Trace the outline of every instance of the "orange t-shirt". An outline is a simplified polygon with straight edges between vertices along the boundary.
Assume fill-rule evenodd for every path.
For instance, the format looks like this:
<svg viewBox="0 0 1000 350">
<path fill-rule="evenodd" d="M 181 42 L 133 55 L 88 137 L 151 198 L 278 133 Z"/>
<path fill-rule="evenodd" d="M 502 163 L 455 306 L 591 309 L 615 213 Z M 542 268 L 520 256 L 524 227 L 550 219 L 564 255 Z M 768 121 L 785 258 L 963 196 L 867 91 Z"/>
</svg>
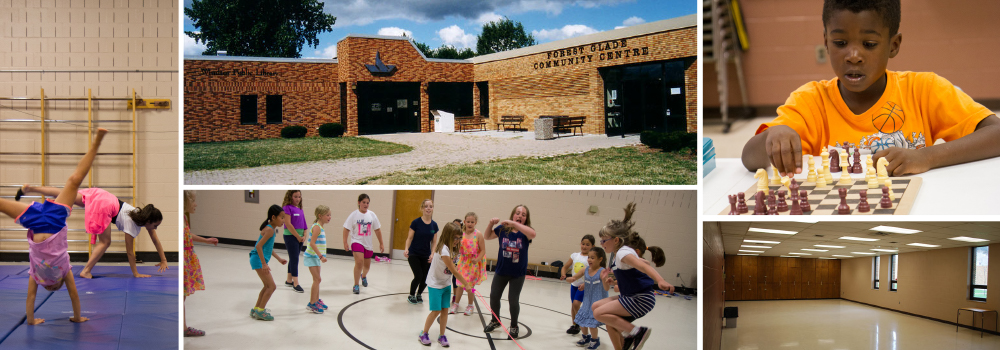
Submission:
<svg viewBox="0 0 1000 350">
<path fill-rule="evenodd" d="M 778 108 L 778 117 L 772 121 L 761 125 L 757 130 L 757 135 L 773 125 L 787 125 L 800 134 L 803 153 L 818 155 L 823 147 L 834 145 L 841 146 L 844 142 L 875 152 L 890 147 L 917 149 L 932 145 L 936 139 L 951 141 L 972 133 L 980 121 L 994 113 L 977 102 L 943 78 L 931 72 L 898 72 L 888 71 L 886 88 L 879 101 L 868 110 L 857 115 L 850 110 L 838 90 L 838 78 L 805 84 L 792 93 L 783 105 Z"/>
</svg>

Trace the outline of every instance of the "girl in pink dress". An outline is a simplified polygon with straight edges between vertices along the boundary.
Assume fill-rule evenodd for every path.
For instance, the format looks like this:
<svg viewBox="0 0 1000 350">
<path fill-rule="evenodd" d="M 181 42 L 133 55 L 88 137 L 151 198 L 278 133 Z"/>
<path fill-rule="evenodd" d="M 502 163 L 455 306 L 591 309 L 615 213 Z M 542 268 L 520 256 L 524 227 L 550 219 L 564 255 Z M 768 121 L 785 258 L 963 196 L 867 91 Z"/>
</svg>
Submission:
<svg viewBox="0 0 1000 350">
<path fill-rule="evenodd" d="M 475 229 L 479 217 L 474 212 L 470 212 L 465 215 L 463 236 L 459 248 L 459 253 L 457 259 L 457 268 L 464 278 L 473 286 L 480 284 L 486 279 L 485 260 L 485 240 L 481 232 Z M 455 300 L 450 309 L 450 314 L 456 313 L 459 308 L 459 303 L 464 290 L 463 286 L 456 286 Z M 473 306 L 474 294 L 470 289 L 468 292 L 468 304 L 464 313 L 467 317 L 473 314 Z"/>
</svg>

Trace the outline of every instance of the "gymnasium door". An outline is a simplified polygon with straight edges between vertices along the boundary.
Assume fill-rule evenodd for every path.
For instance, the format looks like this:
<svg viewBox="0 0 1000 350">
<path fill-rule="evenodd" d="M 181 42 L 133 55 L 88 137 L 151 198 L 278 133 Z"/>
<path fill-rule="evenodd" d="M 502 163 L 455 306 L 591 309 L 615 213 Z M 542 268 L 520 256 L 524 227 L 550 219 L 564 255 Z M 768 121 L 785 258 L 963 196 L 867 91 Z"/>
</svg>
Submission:
<svg viewBox="0 0 1000 350">
<path fill-rule="evenodd" d="M 403 252 L 404 251 L 410 223 L 415 219 L 422 215 L 420 207 L 421 203 L 424 199 L 433 199 L 433 190 L 396 190 L 395 195 L 392 249 L 392 257 L 395 259 L 403 259 Z"/>
<path fill-rule="evenodd" d="M 378 134 L 404 132 L 420 132 L 420 82 L 357 82 L 358 108 L 358 124 L 359 134 Z"/>
</svg>

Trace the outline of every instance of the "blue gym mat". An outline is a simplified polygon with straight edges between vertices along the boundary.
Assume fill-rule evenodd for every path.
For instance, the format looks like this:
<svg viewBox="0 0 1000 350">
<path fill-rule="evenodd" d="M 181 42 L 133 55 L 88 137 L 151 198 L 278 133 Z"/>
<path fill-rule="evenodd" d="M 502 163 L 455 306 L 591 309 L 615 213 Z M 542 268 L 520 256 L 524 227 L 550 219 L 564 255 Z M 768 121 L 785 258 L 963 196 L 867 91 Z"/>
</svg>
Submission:
<svg viewBox="0 0 1000 350">
<path fill-rule="evenodd" d="M 55 293 L 39 288 L 37 293 L 35 317 L 46 319 L 43 324 L 30 326 L 25 323 L 24 305 L 29 277 L 26 268 L 19 274 L 0 279 L 0 348 L 61 349 L 65 348 L 88 349 L 177 349 L 179 345 L 177 340 L 178 318 L 178 267 L 172 266 L 166 272 L 157 272 L 155 266 L 138 266 L 139 273 L 154 275 L 148 278 L 133 278 L 129 266 L 96 266 L 93 271 L 94 279 L 85 279 L 78 276 L 80 265 L 73 268 L 77 275 L 75 279 L 81 303 L 81 315 L 90 319 L 83 323 L 74 323 L 68 320 L 72 315 L 72 305 L 65 287 Z"/>
</svg>

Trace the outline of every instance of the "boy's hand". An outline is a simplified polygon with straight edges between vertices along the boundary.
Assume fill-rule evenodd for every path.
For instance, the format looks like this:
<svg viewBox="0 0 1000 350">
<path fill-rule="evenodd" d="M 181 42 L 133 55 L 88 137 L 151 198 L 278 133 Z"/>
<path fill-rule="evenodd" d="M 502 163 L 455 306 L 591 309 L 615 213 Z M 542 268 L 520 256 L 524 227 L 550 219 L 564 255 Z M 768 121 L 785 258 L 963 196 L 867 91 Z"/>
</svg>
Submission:
<svg viewBox="0 0 1000 350">
<path fill-rule="evenodd" d="M 72 322 L 77 323 L 81 323 L 89 320 L 89 318 L 81 316 L 78 318 L 70 318 L 69 320 Z"/>
<path fill-rule="evenodd" d="M 801 137 L 791 128 L 784 125 L 777 125 L 768 128 L 766 132 L 768 133 L 765 142 L 765 147 L 768 158 L 782 176 L 790 176 L 802 172 L 802 156 Z"/>
<path fill-rule="evenodd" d="M 931 169 L 931 160 L 920 150 L 907 149 L 896 147 L 891 147 L 878 151 L 873 156 L 873 161 L 876 165 L 879 158 L 884 158 L 889 162 L 886 168 L 888 175 L 894 177 L 922 173 Z"/>
<path fill-rule="evenodd" d="M 34 318 L 27 321 L 28 326 L 29 325 L 35 325 L 39 324 L 44 323 L 44 319 L 38 318 Z"/>
</svg>

